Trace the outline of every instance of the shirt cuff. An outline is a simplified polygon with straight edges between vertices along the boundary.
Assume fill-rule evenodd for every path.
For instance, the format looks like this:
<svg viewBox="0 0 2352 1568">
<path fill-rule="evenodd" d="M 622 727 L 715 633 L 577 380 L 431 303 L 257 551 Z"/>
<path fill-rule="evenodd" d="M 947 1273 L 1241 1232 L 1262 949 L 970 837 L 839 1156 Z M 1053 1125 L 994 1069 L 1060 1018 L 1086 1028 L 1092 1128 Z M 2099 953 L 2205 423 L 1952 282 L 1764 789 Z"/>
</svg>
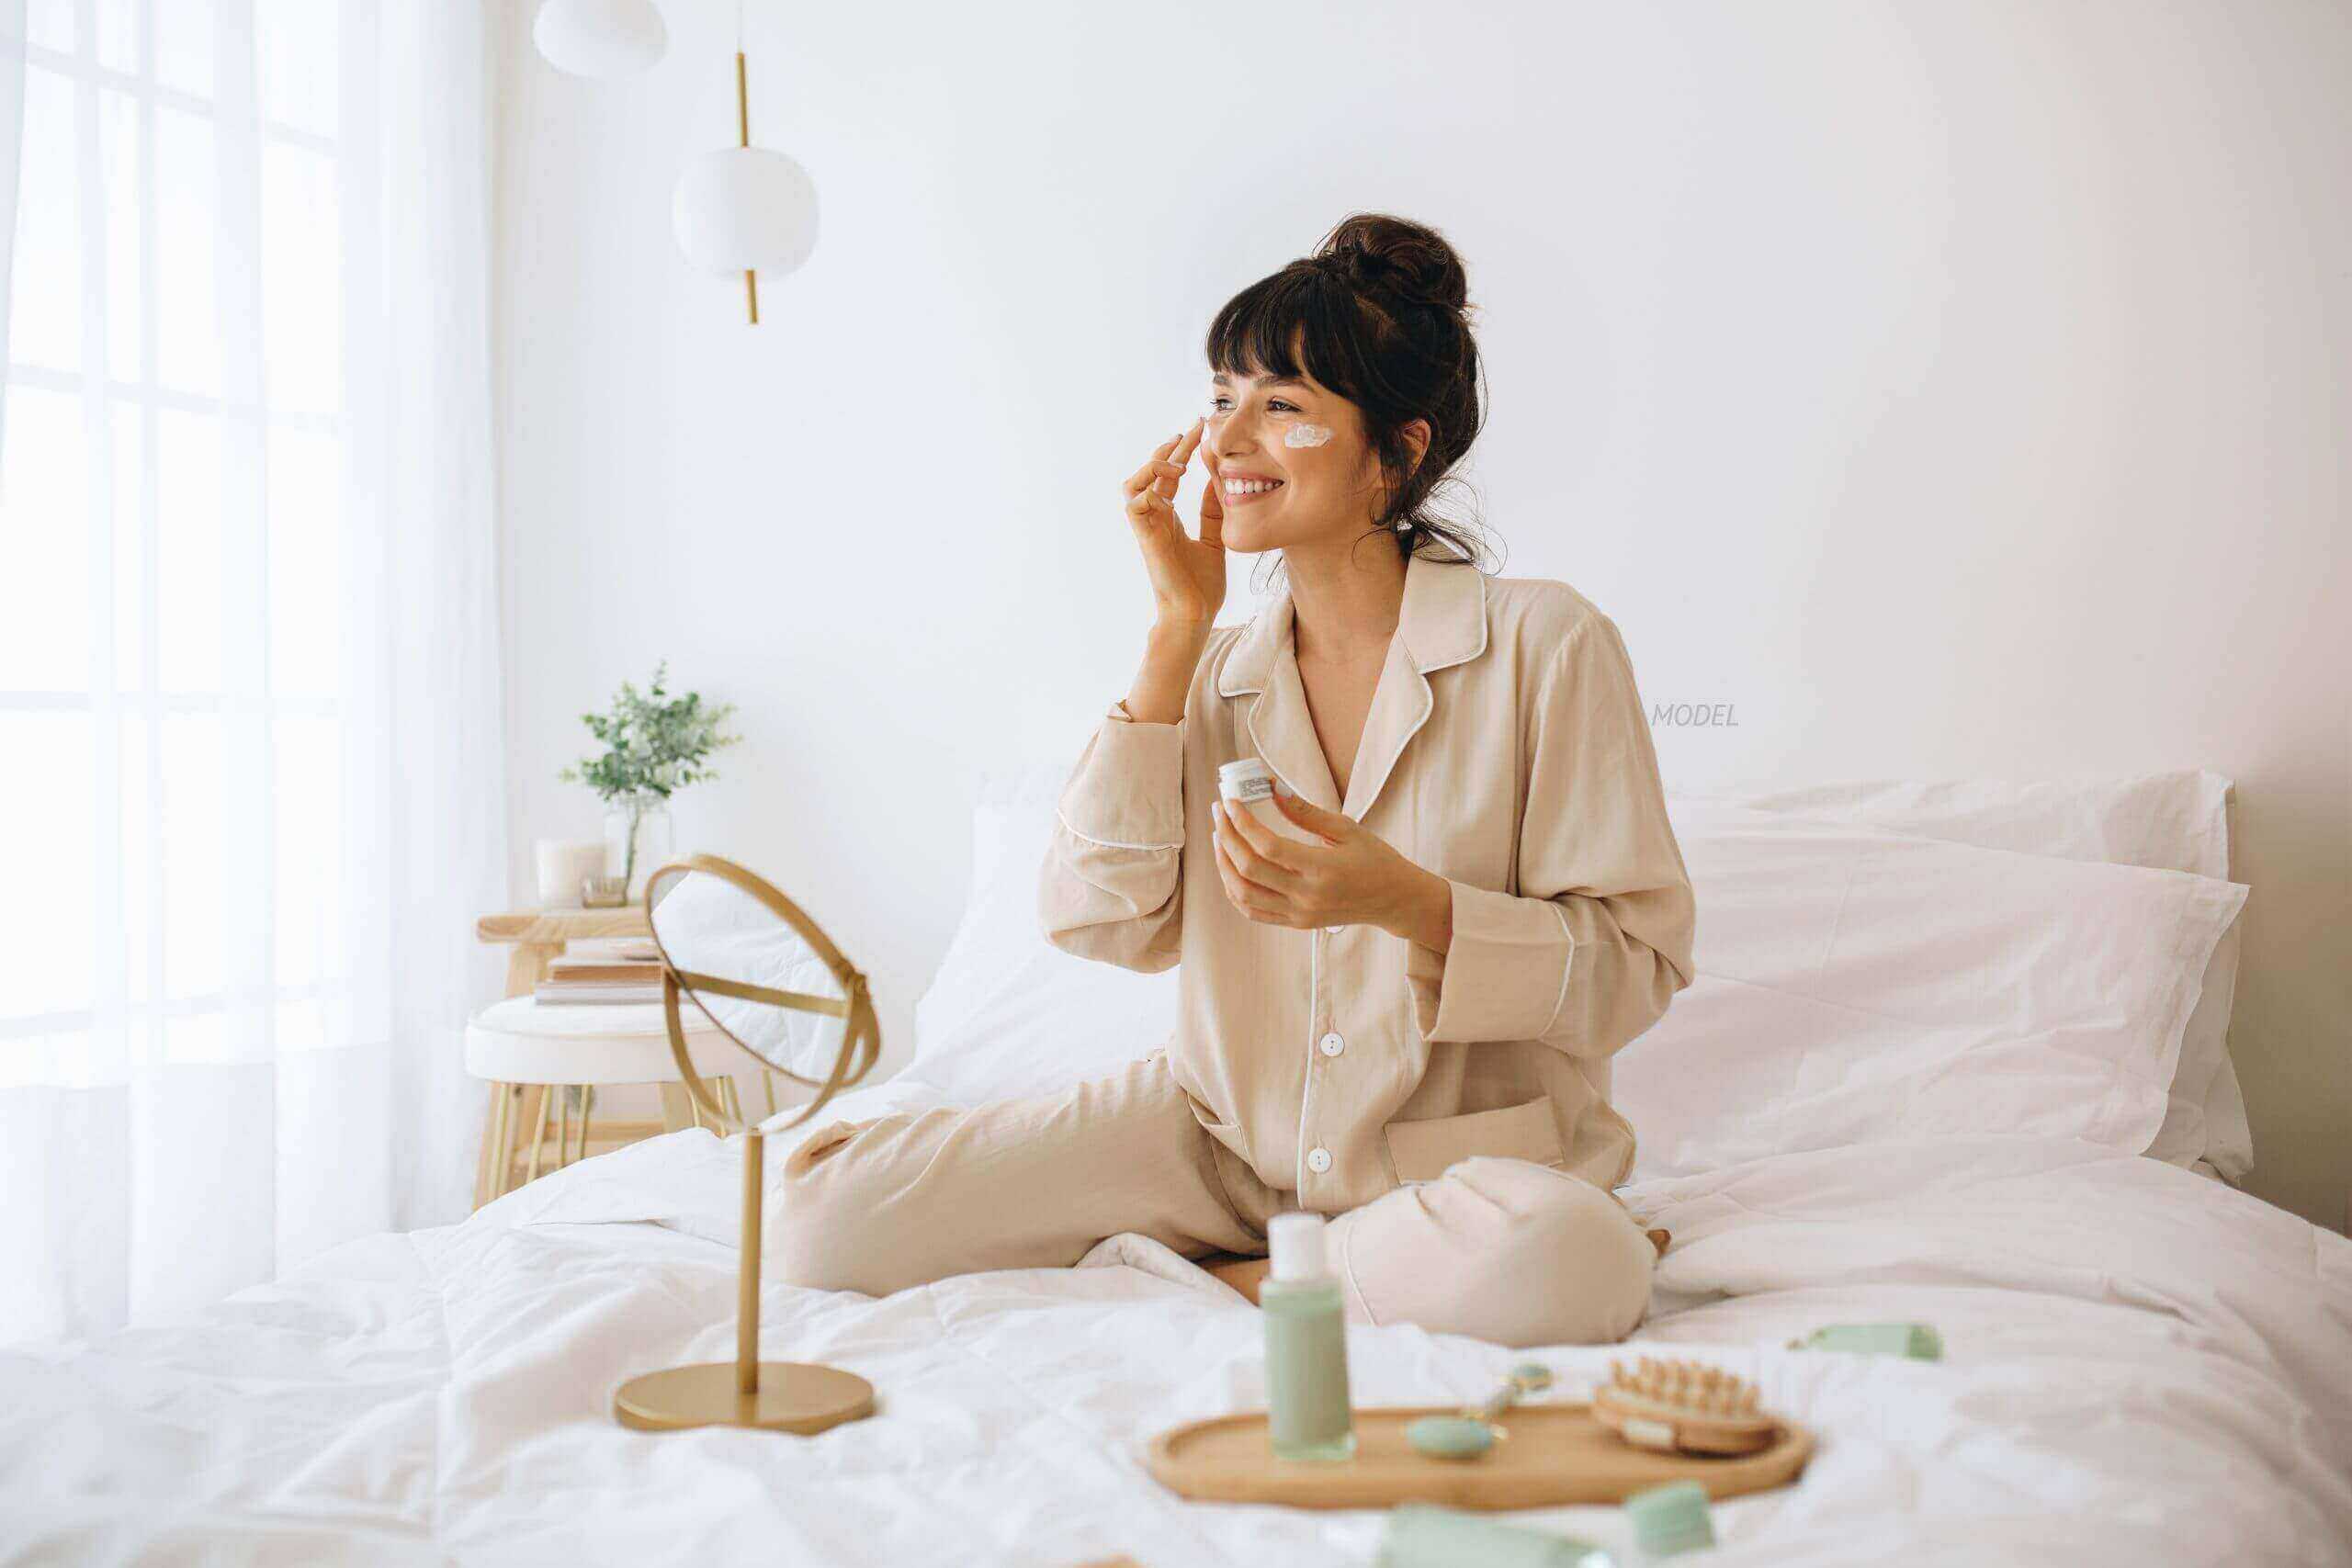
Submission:
<svg viewBox="0 0 2352 1568">
<path fill-rule="evenodd" d="M 1563 911 L 1555 901 L 1498 893 L 1450 878 L 1452 931 L 1449 949 L 1443 955 L 1417 942 L 1408 942 L 1406 970 L 1421 1038 L 1430 1043 L 1476 1043 L 1541 1039 L 1554 1027 L 1563 1009 L 1574 945 Z"/>
<path fill-rule="evenodd" d="M 1184 839 L 1182 790 L 1186 723 L 1149 723 L 1125 717 L 1123 701 L 1105 713 L 1079 765 L 1063 790 L 1057 807 L 1062 824 L 1079 838 L 1112 848 L 1155 851 L 1182 848 Z"/>
</svg>

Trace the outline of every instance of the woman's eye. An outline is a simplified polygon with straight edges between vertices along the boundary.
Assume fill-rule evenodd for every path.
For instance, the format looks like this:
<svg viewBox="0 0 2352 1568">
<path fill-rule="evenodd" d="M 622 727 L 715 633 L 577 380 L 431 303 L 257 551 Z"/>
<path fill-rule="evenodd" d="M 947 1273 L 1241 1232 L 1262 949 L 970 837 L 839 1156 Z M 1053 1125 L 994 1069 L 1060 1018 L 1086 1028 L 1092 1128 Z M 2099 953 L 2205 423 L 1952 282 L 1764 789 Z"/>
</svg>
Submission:
<svg viewBox="0 0 2352 1568">
<path fill-rule="evenodd" d="M 1294 412 L 1299 412 L 1296 407 L 1283 400 L 1270 400 L 1269 408 L 1283 410 Z"/>
</svg>

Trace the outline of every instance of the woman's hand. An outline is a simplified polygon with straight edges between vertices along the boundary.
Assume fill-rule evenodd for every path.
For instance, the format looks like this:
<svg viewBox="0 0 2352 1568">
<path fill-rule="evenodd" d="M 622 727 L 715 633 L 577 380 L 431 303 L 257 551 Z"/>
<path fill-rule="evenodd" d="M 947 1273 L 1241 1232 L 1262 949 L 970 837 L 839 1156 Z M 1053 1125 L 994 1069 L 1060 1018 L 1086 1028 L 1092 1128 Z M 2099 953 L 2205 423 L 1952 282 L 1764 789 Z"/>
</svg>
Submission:
<svg viewBox="0 0 2352 1568">
<path fill-rule="evenodd" d="M 1412 863 L 1380 838 L 1345 815 L 1324 810 L 1290 793 L 1278 791 L 1273 799 L 1288 818 L 1326 842 L 1306 843 L 1274 832 L 1244 809 L 1233 809 L 1221 796 L 1212 807 L 1219 873 L 1230 900 L 1252 920 L 1299 929 L 1354 923 L 1370 924 L 1444 953 L 1450 947 L 1452 894 L 1448 880 Z"/>
<path fill-rule="evenodd" d="M 1125 511 L 1144 558 L 1154 597 L 1157 621 L 1163 625 L 1209 626 L 1221 607 L 1226 592 L 1226 558 L 1221 538 L 1223 510 L 1213 460 L 1204 450 L 1201 457 L 1210 478 L 1201 503 L 1197 539 L 1188 534 L 1172 503 L 1182 477 L 1200 443 L 1204 422 L 1198 419 L 1186 431 L 1162 444 L 1125 484 Z"/>
</svg>

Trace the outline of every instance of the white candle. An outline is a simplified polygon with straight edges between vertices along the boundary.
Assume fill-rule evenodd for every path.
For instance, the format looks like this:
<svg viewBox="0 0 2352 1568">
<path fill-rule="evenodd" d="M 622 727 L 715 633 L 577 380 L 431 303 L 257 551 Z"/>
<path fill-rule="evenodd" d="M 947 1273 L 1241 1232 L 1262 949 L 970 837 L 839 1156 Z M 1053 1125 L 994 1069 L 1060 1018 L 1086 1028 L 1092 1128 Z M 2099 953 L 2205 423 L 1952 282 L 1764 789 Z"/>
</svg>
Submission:
<svg viewBox="0 0 2352 1568">
<path fill-rule="evenodd" d="M 540 840 L 535 841 L 536 875 L 539 906 L 546 908 L 580 908 L 582 880 L 603 872 L 606 848 L 602 840 Z"/>
</svg>

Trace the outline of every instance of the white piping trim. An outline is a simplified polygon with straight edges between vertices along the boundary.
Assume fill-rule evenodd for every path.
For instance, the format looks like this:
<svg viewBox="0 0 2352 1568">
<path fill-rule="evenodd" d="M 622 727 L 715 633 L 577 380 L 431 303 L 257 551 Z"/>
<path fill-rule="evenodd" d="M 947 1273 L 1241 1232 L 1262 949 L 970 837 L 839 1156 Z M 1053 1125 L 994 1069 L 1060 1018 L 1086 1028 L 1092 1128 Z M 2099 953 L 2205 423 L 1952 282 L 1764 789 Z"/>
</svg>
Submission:
<svg viewBox="0 0 2352 1568">
<path fill-rule="evenodd" d="M 1434 697 L 1425 674 L 1418 671 L 1423 705 L 1382 763 L 1369 771 L 1359 770 L 1365 778 L 1374 782 L 1366 784 L 1367 795 L 1362 811 L 1366 813 L 1386 783 L 1404 749 L 1427 723 L 1434 711 Z M 1352 818 L 1362 825 L 1362 812 Z M 1355 784 L 1357 775 L 1351 773 L 1351 786 Z M 1343 800 L 1340 814 L 1347 815 Z"/>
<path fill-rule="evenodd" d="M 1061 826 L 1074 837 L 1090 843 L 1104 847 L 1137 851 L 1154 852 L 1170 850 L 1182 850 L 1184 846 L 1182 841 L 1162 844 L 1134 843 L 1100 839 L 1084 833 L 1074 828 L 1057 805 L 1056 817 Z"/>
<path fill-rule="evenodd" d="M 1305 1207 L 1303 1198 L 1306 1165 L 1307 1139 L 1306 1130 L 1318 1055 L 1315 1045 L 1314 1030 L 1320 943 L 1310 942 L 1310 974 L 1308 1023 L 1306 1054 L 1306 1067 L 1298 1126 L 1295 1140 L 1295 1191 L 1301 1195 L 1301 1206 Z"/>
<path fill-rule="evenodd" d="M 1564 1005 L 1577 945 L 1566 918 L 1565 910 L 1557 898 L 1545 900 L 1560 921 L 1564 937 L 1568 946 L 1568 953 L 1564 959 L 1560 987 L 1553 1013 L 1539 1034 L 1539 1038 L 1549 1036 L 1556 1024 Z"/>
<path fill-rule="evenodd" d="M 1255 716 L 1259 706 L 1266 698 L 1261 691 L 1244 715 L 1244 724 L 1251 741 L 1253 753 L 1289 790 L 1292 795 L 1304 798 L 1306 795 L 1272 761 L 1255 729 Z"/>
</svg>

